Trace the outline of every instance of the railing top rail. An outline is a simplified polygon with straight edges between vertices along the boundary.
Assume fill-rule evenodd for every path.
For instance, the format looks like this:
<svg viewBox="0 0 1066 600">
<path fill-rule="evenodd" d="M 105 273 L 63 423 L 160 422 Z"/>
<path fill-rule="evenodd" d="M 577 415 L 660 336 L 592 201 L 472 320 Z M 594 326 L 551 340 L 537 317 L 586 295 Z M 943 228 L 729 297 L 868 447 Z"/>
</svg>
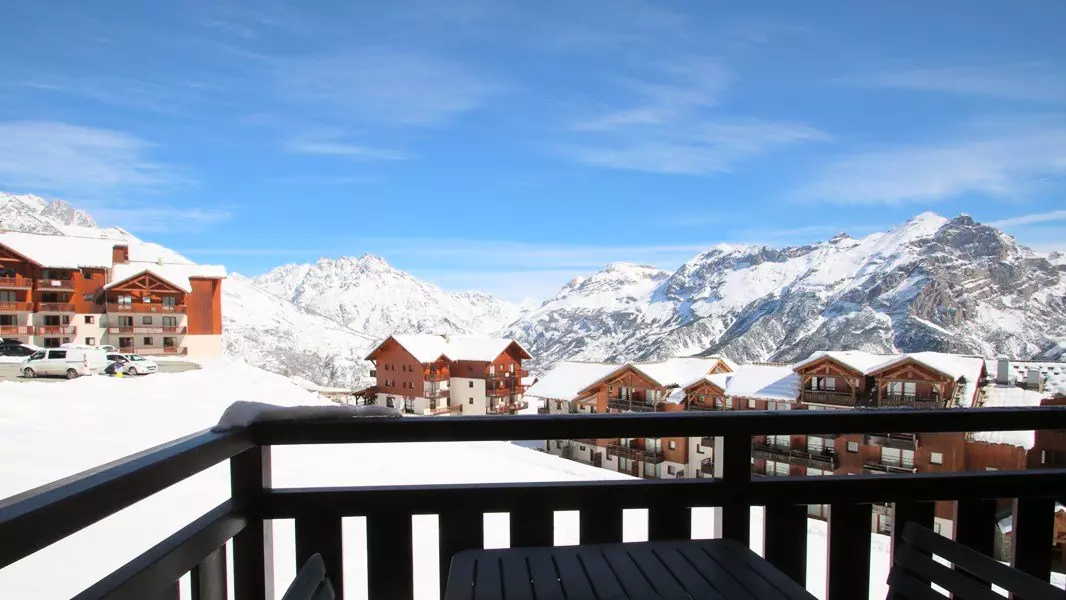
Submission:
<svg viewBox="0 0 1066 600">
<path fill-rule="evenodd" d="M 834 433 L 895 432 L 913 433 L 1066 429 L 1066 407 L 1034 407 L 1027 408 L 931 409 L 927 410 L 879 409 L 844 411 L 778 411 L 674 412 L 606 415 L 599 414 L 484 416 L 466 416 L 446 419 L 326 419 L 264 422 L 254 425 L 253 436 L 258 443 L 267 445 L 426 441 L 471 441 L 641 437 L 659 437 Z"/>
<path fill-rule="evenodd" d="M 0 569 L 46 546 L 88 526 L 172 485 L 254 446 L 246 432 L 217 433 L 202 431 L 33 489 L 0 501 L 0 538 L 14 542 L 0 544 Z"/>
</svg>

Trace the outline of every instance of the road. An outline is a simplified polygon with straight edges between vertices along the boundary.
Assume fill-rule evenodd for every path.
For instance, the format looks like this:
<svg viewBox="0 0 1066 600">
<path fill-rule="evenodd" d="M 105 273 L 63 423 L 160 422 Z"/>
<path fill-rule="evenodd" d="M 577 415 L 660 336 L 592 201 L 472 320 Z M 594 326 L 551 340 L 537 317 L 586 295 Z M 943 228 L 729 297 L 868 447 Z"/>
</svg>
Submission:
<svg viewBox="0 0 1066 600">
<path fill-rule="evenodd" d="M 67 381 L 63 378 L 55 377 L 44 377 L 33 379 L 25 379 L 20 376 L 19 371 L 21 364 L 15 363 L 0 363 L 0 381 L 35 382 L 58 382 Z M 182 372 L 201 368 L 196 364 L 191 362 L 181 361 L 167 361 L 158 361 L 159 368 L 159 372 L 166 373 Z"/>
</svg>

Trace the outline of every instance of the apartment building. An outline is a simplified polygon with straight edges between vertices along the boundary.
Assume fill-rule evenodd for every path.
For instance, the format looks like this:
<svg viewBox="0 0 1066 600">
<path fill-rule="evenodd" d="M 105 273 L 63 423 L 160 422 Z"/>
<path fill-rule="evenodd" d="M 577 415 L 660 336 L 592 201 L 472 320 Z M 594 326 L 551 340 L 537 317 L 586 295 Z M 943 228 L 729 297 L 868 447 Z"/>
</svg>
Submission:
<svg viewBox="0 0 1066 600">
<path fill-rule="evenodd" d="M 527 394 L 541 402 L 537 412 L 551 414 L 564 412 L 605 414 L 628 412 L 683 411 L 684 385 L 711 374 L 728 372 L 735 368 L 735 364 L 721 357 L 679 358 L 665 360 L 616 364 L 594 363 L 562 363 L 538 381 Z M 550 440 L 546 449 L 550 452 L 582 462 L 643 478 L 671 478 L 692 477 L 699 468 L 700 460 L 692 460 L 690 449 L 701 448 L 696 456 L 703 456 L 702 438 L 671 437 L 667 438 L 592 439 L 586 440 Z"/>
<path fill-rule="evenodd" d="M 13 338 L 43 347 L 56 347 L 62 344 L 113 345 L 125 352 L 155 355 L 219 356 L 222 351 L 221 285 L 226 274 L 223 266 L 197 265 L 159 246 L 121 238 L 38 235 L 28 233 L 0 232 L 0 337 Z"/>
<path fill-rule="evenodd" d="M 375 365 L 372 375 L 376 377 L 376 386 L 366 394 L 369 401 L 376 404 L 396 407 L 409 414 L 510 414 L 525 407 L 523 378 L 529 375 L 522 367 L 522 361 L 533 357 L 514 339 L 472 336 L 415 334 L 389 336 L 365 358 Z"/>
</svg>

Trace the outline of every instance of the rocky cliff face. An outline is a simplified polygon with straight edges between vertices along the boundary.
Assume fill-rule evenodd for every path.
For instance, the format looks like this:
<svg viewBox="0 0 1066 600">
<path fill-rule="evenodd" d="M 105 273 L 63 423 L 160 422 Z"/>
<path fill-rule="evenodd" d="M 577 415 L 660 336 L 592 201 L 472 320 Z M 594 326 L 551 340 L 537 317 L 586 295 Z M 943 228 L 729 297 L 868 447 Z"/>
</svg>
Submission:
<svg viewBox="0 0 1066 600">
<path fill-rule="evenodd" d="M 595 360 L 645 359 L 701 353 L 723 353 L 738 361 L 800 359 L 819 349 L 860 349 L 879 352 L 933 350 L 991 355 L 1002 352 L 1019 358 L 1050 355 L 1066 347 L 1066 273 L 1060 255 L 1042 256 L 1020 246 L 1010 237 L 965 215 L 949 220 L 927 212 L 895 228 L 857 240 L 841 234 L 823 243 L 780 249 L 757 246 L 717 246 L 695 257 L 672 274 L 646 272 L 639 285 L 591 291 L 580 281 L 570 283 L 556 296 L 506 329 L 528 346 L 542 369 L 563 358 Z M 588 281 L 611 276 L 609 268 Z"/>
</svg>

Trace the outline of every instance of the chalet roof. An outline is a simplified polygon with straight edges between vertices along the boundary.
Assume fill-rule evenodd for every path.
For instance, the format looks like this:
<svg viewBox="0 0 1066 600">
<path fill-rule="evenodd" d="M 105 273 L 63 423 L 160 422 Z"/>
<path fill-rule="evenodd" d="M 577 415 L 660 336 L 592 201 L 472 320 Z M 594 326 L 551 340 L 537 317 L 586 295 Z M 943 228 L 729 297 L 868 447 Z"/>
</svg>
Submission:
<svg viewBox="0 0 1066 600">
<path fill-rule="evenodd" d="M 894 355 L 875 354 L 862 351 L 819 351 L 814 353 L 810 357 L 792 366 L 797 370 L 814 363 L 823 358 L 827 357 L 856 371 L 865 374 L 869 373 L 872 368 L 894 358 Z"/>
<path fill-rule="evenodd" d="M 1010 377 L 1012 382 L 1022 382 L 1026 381 L 1029 369 L 1035 369 L 1040 373 L 1044 383 L 1045 394 L 1066 394 L 1066 362 L 1010 361 Z M 997 373 L 998 366 L 996 359 L 986 360 L 986 371 L 991 374 Z"/>
<path fill-rule="evenodd" d="M 870 369 L 869 374 L 877 373 L 910 359 L 920 364 L 945 375 L 956 381 L 964 379 L 966 385 L 960 399 L 960 404 L 967 406 L 972 402 L 979 386 L 983 381 L 985 373 L 985 362 L 983 358 L 979 357 L 933 352 L 917 352 L 898 355 Z"/>
<path fill-rule="evenodd" d="M 675 358 L 650 362 L 636 362 L 628 363 L 664 387 L 677 386 L 683 386 L 697 378 L 706 374 L 718 365 L 721 359 L 716 357 L 706 358 Z"/>
<path fill-rule="evenodd" d="M 147 273 L 152 275 L 187 293 L 192 291 L 190 278 L 224 278 L 226 274 L 224 267 L 212 265 L 182 264 L 164 263 L 165 264 L 151 263 L 132 262 L 124 264 L 116 264 L 111 271 L 111 282 L 105 285 L 103 289 L 110 289 L 128 281 L 142 274 Z"/>
<path fill-rule="evenodd" d="M 1013 385 L 1002 385 L 996 384 L 984 387 L 984 398 L 982 406 L 987 407 L 1031 407 L 1040 406 L 1041 401 L 1048 394 L 1021 388 Z M 1035 444 L 1035 431 L 1023 431 L 973 432 L 973 439 L 981 442 L 1009 444 L 1027 449 L 1031 449 Z"/>
<path fill-rule="evenodd" d="M 515 340 L 508 338 L 497 338 L 477 336 L 418 334 L 389 336 L 398 343 L 421 363 L 433 362 L 442 357 L 457 361 L 461 360 L 470 361 L 491 362 L 513 344 L 518 345 L 525 359 L 532 356 Z M 374 349 L 375 353 L 385 342 L 382 342 Z"/>
<path fill-rule="evenodd" d="M 732 373 L 719 373 L 702 376 L 684 387 L 687 389 L 700 382 L 707 381 L 721 389 L 726 396 L 783 401 L 796 401 L 800 386 L 800 376 L 789 366 L 755 365 L 741 365 Z"/>
<path fill-rule="evenodd" d="M 526 391 L 524 395 L 540 398 L 567 400 L 571 400 L 577 397 L 583 389 L 593 384 L 614 371 L 618 368 L 618 364 L 564 361 L 559 363 Z"/>
</svg>

